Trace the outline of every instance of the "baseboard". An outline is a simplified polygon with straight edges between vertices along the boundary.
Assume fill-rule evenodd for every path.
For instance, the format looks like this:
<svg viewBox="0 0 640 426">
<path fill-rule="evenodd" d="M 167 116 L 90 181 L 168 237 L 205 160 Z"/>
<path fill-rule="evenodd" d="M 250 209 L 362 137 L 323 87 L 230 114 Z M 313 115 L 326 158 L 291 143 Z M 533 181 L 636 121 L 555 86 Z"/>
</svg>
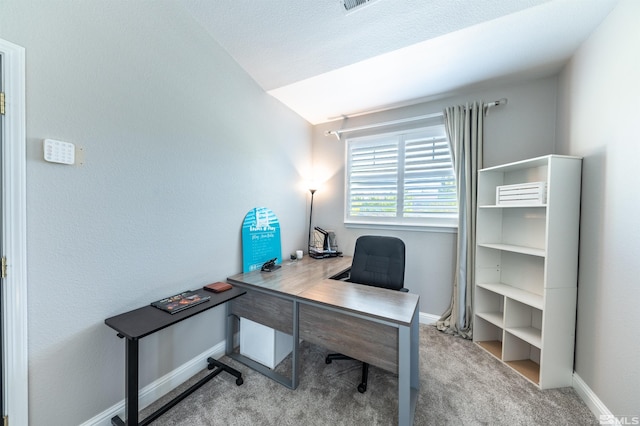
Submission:
<svg viewBox="0 0 640 426">
<path fill-rule="evenodd" d="M 600 424 L 607 425 L 620 425 L 622 424 L 612 413 L 598 397 L 580 377 L 574 370 L 573 377 L 573 387 L 575 391 L 600 422 Z"/>
<path fill-rule="evenodd" d="M 441 315 L 436 315 L 420 312 L 419 315 L 419 323 L 422 324 L 433 324 L 440 319 Z"/>
<path fill-rule="evenodd" d="M 187 362 L 141 389 L 139 393 L 139 409 L 143 409 L 168 393 L 206 367 L 206 358 L 211 357 L 217 359 L 221 357 L 225 354 L 225 340 L 208 349 Z M 125 401 L 123 400 L 83 423 L 79 426 L 111 426 L 111 418 L 117 415 L 123 418 L 125 410 Z"/>
</svg>

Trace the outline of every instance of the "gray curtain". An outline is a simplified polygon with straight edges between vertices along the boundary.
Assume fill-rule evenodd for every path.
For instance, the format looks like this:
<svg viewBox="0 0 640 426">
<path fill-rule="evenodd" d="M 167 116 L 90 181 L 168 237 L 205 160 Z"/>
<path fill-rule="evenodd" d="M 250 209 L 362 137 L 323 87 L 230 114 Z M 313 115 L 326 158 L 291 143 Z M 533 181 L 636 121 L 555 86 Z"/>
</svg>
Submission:
<svg viewBox="0 0 640 426">
<path fill-rule="evenodd" d="M 451 149 L 456 177 L 459 214 L 457 245 L 457 258 L 453 283 L 453 290 L 450 307 L 436 323 L 437 328 L 444 332 L 469 339 L 472 339 L 473 301 L 473 293 L 475 270 L 475 242 L 476 228 L 477 182 L 478 170 L 482 168 L 483 126 L 483 102 L 475 102 L 471 105 L 463 105 L 449 107 L 444 110 L 444 122 Z"/>
</svg>

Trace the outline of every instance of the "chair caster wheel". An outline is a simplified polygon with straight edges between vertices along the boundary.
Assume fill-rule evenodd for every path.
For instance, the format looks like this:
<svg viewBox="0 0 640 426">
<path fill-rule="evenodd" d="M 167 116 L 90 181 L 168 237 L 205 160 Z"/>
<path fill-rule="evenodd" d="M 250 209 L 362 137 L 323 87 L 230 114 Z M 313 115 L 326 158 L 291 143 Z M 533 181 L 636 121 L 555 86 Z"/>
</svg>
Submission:
<svg viewBox="0 0 640 426">
<path fill-rule="evenodd" d="M 243 384 L 243 380 L 242 378 L 238 378 L 236 381 L 236 385 L 239 386 Z"/>
<path fill-rule="evenodd" d="M 358 392 L 363 393 L 365 393 L 367 389 L 366 385 L 362 384 L 359 384 L 357 388 Z"/>
<path fill-rule="evenodd" d="M 331 364 L 332 362 L 333 361 L 329 358 L 326 358 L 325 361 L 326 364 Z"/>
</svg>

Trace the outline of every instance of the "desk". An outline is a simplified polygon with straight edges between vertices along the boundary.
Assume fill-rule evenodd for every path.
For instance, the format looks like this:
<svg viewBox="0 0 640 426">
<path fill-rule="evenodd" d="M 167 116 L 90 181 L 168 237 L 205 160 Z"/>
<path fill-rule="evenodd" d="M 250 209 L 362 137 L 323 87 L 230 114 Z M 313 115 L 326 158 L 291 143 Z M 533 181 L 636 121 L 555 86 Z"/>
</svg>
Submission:
<svg viewBox="0 0 640 426">
<path fill-rule="evenodd" d="M 418 295 L 329 279 L 350 267 L 352 259 L 348 257 L 316 260 L 308 258 L 295 262 L 284 262 L 281 269 L 271 272 L 252 271 L 227 278 L 228 282 L 247 291 L 246 295 L 227 304 L 227 355 L 292 389 L 298 386 L 299 340 L 303 339 L 382 368 L 398 375 L 398 425 L 412 425 L 419 388 L 419 299 Z M 275 372 L 238 353 L 233 337 L 236 331 L 240 316 L 292 335 L 293 347 L 290 377 Z"/>
<path fill-rule="evenodd" d="M 138 369 L 139 365 L 138 352 L 138 340 L 144 337 L 245 294 L 244 290 L 237 288 L 233 288 L 221 293 L 213 293 L 201 289 L 196 291 L 201 295 L 212 297 L 208 301 L 174 314 L 163 311 L 150 305 L 106 319 L 105 324 L 117 331 L 120 338 L 126 338 L 125 364 L 125 413 L 127 420 L 126 424 L 119 416 L 112 417 L 111 421 L 112 425 L 119 426 L 129 425 L 130 426 L 147 425 L 159 417 L 202 385 L 224 370 L 236 377 L 236 385 L 242 385 L 241 373 L 212 358 L 207 359 L 209 369 L 213 371 L 195 384 L 151 414 L 144 421 L 138 422 Z"/>
</svg>

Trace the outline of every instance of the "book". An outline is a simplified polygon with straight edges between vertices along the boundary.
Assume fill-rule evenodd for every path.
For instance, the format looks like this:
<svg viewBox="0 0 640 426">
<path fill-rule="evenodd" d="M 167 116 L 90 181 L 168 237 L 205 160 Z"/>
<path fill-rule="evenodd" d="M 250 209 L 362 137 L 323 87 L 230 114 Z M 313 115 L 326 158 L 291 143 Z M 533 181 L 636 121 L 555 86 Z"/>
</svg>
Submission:
<svg viewBox="0 0 640 426">
<path fill-rule="evenodd" d="M 209 284 L 203 287 L 204 290 L 210 291 L 215 293 L 219 293 L 228 290 L 232 288 L 231 284 L 230 284 L 223 282 L 218 282 L 210 284 Z"/>
<path fill-rule="evenodd" d="M 170 314 L 174 314 L 209 300 L 211 296 L 203 296 L 193 291 L 186 291 L 151 303 L 152 306 L 170 313 Z"/>
</svg>

